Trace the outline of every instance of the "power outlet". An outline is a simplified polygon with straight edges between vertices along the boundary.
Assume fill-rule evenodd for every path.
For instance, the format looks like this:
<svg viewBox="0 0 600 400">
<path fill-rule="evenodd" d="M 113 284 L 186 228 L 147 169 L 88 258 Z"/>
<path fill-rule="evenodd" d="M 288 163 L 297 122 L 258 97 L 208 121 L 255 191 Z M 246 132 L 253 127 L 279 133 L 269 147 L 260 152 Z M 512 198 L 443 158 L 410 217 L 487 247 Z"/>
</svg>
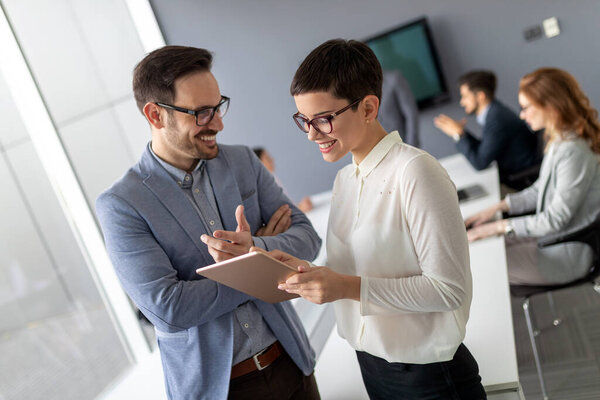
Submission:
<svg viewBox="0 0 600 400">
<path fill-rule="evenodd" d="M 557 18 L 556 17 L 553 17 L 543 20 L 543 26 L 546 37 L 551 38 L 556 36 L 560 34 L 560 30 Z"/>
<path fill-rule="evenodd" d="M 537 25 L 526 28 L 523 33 L 523 34 L 526 41 L 531 41 L 536 40 L 542 37 L 542 30 L 541 26 Z"/>
</svg>

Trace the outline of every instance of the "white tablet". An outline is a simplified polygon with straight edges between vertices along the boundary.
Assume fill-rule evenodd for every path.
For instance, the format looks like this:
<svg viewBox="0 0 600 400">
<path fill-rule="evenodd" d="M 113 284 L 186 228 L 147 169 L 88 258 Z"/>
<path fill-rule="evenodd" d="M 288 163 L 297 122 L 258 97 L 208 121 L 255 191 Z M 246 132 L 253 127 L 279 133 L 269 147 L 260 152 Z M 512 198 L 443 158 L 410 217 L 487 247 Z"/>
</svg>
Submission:
<svg viewBox="0 0 600 400">
<path fill-rule="evenodd" d="M 266 254 L 259 252 L 250 252 L 250 253 L 204 267 L 196 270 L 198 274 L 269 303 L 276 303 L 298 297 L 298 295 L 285 292 L 277 288 L 278 284 L 286 281 L 288 277 L 298 272 L 297 270 L 277 260 Z"/>
</svg>

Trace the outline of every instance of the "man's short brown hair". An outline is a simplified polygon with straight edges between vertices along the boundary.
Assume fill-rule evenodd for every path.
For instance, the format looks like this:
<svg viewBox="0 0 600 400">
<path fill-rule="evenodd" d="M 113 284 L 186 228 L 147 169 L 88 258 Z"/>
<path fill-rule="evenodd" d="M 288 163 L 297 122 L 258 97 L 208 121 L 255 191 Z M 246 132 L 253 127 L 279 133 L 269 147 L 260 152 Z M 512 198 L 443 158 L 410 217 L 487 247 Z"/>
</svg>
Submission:
<svg viewBox="0 0 600 400">
<path fill-rule="evenodd" d="M 475 70 L 467 73 L 458 78 L 458 82 L 459 86 L 466 85 L 471 92 L 475 92 L 480 91 L 484 93 L 489 100 L 493 100 L 495 96 L 496 84 L 496 77 L 493 72 L 485 70 Z"/>
<path fill-rule="evenodd" d="M 133 83 L 133 91 L 138 108 L 142 111 L 145 104 L 149 102 L 160 102 L 172 104 L 175 97 L 175 81 L 182 76 L 195 72 L 210 71 L 212 64 L 212 54 L 207 50 L 199 48 L 180 46 L 165 46 L 151 52 L 137 64 L 134 70 Z"/>
</svg>

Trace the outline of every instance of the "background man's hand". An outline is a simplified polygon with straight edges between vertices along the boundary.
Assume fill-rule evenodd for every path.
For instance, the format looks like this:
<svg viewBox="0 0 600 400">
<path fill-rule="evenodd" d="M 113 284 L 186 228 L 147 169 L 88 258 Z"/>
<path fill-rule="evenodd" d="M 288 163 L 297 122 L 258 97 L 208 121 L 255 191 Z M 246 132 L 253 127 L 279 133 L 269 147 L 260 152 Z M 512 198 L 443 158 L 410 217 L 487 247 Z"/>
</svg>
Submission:
<svg viewBox="0 0 600 400">
<path fill-rule="evenodd" d="M 255 236 L 273 236 L 282 233 L 288 230 L 291 225 L 291 215 L 292 211 L 288 204 L 284 204 L 272 215 L 268 223 L 264 226 L 260 228 L 256 231 Z"/>
<path fill-rule="evenodd" d="M 244 207 L 240 204 L 236 209 L 235 214 L 236 220 L 238 225 L 235 232 L 220 230 L 215 231 L 212 238 L 208 235 L 202 235 L 201 239 L 208 247 L 208 251 L 216 262 L 223 261 L 240 255 L 247 254 L 253 243 L 250 227 L 244 215 Z"/>
<path fill-rule="evenodd" d="M 313 205 L 311 200 L 310 197 L 306 196 L 298 203 L 298 208 L 305 213 L 312 210 L 313 209 Z"/>
<path fill-rule="evenodd" d="M 451 137 L 458 136 L 462 136 L 464 132 L 464 128 L 466 124 L 466 119 L 464 118 L 459 121 L 453 119 L 444 114 L 439 114 L 434 120 L 434 125 L 444 133 Z"/>
</svg>

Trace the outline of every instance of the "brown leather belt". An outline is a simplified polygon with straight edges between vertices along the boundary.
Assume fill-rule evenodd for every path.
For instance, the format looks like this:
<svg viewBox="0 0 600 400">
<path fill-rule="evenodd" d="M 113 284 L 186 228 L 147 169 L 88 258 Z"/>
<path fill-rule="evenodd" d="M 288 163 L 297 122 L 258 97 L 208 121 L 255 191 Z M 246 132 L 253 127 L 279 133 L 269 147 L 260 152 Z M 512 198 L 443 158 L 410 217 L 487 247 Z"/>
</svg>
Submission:
<svg viewBox="0 0 600 400">
<path fill-rule="evenodd" d="M 275 361 L 280 355 L 284 353 L 284 349 L 278 341 L 277 341 L 259 353 L 233 366 L 231 372 L 231 379 L 233 379 L 257 370 L 263 370 Z"/>
</svg>

